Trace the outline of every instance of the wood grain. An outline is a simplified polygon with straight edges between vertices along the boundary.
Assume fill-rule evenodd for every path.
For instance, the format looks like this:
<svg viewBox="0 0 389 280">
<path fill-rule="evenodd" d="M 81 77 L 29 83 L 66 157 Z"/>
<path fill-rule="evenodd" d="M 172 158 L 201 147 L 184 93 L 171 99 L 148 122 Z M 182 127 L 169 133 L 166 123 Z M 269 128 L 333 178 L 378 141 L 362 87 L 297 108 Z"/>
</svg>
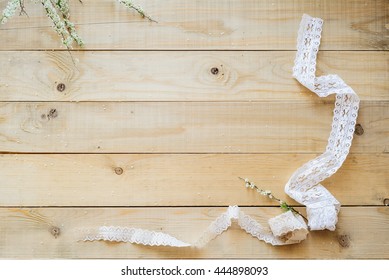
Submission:
<svg viewBox="0 0 389 280">
<path fill-rule="evenodd" d="M 246 153 L 316 153 L 324 151 L 331 128 L 333 104 L 332 100 L 327 103 L 255 102 L 236 102 L 232 103 L 208 102 L 86 102 L 74 103 L 64 102 L 42 103 L 0 103 L 0 132 L 1 150 L 5 152 L 94 153 Z M 358 120 L 362 125 L 366 134 L 355 138 L 351 151 L 355 153 L 380 153 L 388 151 L 389 143 L 389 114 L 387 102 L 364 102 Z"/>
<path fill-rule="evenodd" d="M 0 53 L 0 83 L 0 101 L 250 101 L 286 100 L 309 101 L 315 100 L 314 94 L 291 77 L 295 51 L 263 51 L 259 52 L 241 51 L 132 51 L 76 52 L 72 54 L 76 64 L 75 66 L 68 52 L 25 52 L 5 51 Z M 319 53 L 318 74 L 337 74 L 351 86 L 363 101 L 389 100 L 389 53 L 369 51 L 365 52 L 328 52 L 324 51 Z M 65 89 L 60 92 L 57 88 L 62 82 Z M 108 83 L 104 77 L 109 77 Z"/>
<path fill-rule="evenodd" d="M 31 206 L 190 206 L 261 205 L 275 205 L 268 199 L 260 196 L 255 192 L 244 189 L 244 184 L 237 176 L 247 177 L 265 189 L 270 189 L 281 199 L 291 204 L 297 204 L 285 194 L 283 189 L 285 184 L 294 171 L 303 164 L 315 157 L 315 155 L 289 154 L 209 154 L 205 155 L 191 154 L 152 154 L 122 155 L 114 154 L 92 155 L 38 155 L 0 155 L 0 172 L 2 180 L 0 191 L 0 207 Z M 372 155 L 358 154 L 349 156 L 342 168 L 323 183 L 343 205 L 383 205 L 383 199 L 389 196 L 389 174 L 387 170 L 389 163 L 389 155 Z"/>
<path fill-rule="evenodd" d="M 324 35 L 322 50 L 388 50 L 389 43 L 388 36 L 389 32 L 388 23 L 389 8 L 386 0 L 369 1 L 361 0 L 344 1 L 332 0 L 287 1 L 279 0 L 265 0 L 261 1 L 251 0 L 240 1 L 228 0 L 212 1 L 202 0 L 198 1 L 182 0 L 149 1 L 141 0 L 136 1 L 159 23 L 151 23 L 111 0 L 85 1 L 82 6 L 78 0 L 72 0 L 71 5 L 71 16 L 79 33 L 85 40 L 87 49 L 211 49 L 280 50 L 295 50 L 297 32 L 302 13 L 325 19 Z M 26 8 L 30 17 L 16 16 L 5 25 L 0 26 L 1 50 L 63 49 L 58 36 L 52 29 L 50 20 L 46 17 L 41 6 L 26 2 Z M 4 8 L 7 1 L 1 1 L 0 8 Z"/>
<path fill-rule="evenodd" d="M 311 232 L 306 240 L 300 244 L 289 246 L 273 247 L 255 239 L 235 226 L 209 243 L 207 247 L 202 249 L 158 247 L 147 247 L 122 243 L 94 242 L 76 242 L 77 237 L 74 230 L 84 227 L 94 227 L 104 225 L 115 225 L 141 227 L 146 229 L 166 232 L 187 242 L 194 242 L 214 219 L 224 212 L 226 208 L 192 208 L 53 208 L 25 209 L 8 208 L 0 209 L 0 258 L 264 258 L 268 259 L 297 258 L 335 259 L 346 258 L 389 258 L 389 249 L 389 207 L 375 207 L 365 208 L 359 207 L 343 208 L 340 213 L 337 230 L 333 232 L 327 231 Z M 268 218 L 281 214 L 278 208 L 243 208 L 246 214 L 251 215 L 265 226 Z M 50 232 L 53 227 L 59 227 L 59 234 L 56 239 Z M 370 237 L 374 231 L 374 240 Z M 338 241 L 347 239 L 347 243 Z"/>
<path fill-rule="evenodd" d="M 389 259 L 389 207 L 383 206 L 383 200 L 389 197 L 389 58 L 389 1 L 287 0 L 217 0 L 171 0 L 157 1 L 135 0 L 159 23 L 151 23 L 112 0 L 82 1 L 72 0 L 71 17 L 87 46 L 65 51 L 41 6 L 25 1 L 29 17 L 16 16 L 0 28 L 0 258 L 34 259 L 51 258 L 176 258 L 355 259 Z M 86 226 L 115 225 L 140 227 L 169 233 L 185 241 L 193 242 L 213 220 L 232 204 L 244 205 L 244 211 L 263 223 L 281 212 L 271 202 L 244 187 L 238 176 L 247 177 L 291 204 L 297 204 L 284 194 L 283 187 L 293 172 L 304 163 L 324 151 L 332 123 L 333 97 L 320 100 L 291 77 L 291 70 L 295 54 L 297 29 L 303 12 L 325 20 L 316 74 L 339 74 L 361 97 L 358 121 L 363 127 L 364 135 L 355 135 L 351 152 L 341 169 L 323 183 L 343 205 L 336 231 L 311 232 L 303 244 L 281 247 L 272 247 L 249 236 L 235 226 L 201 250 L 162 247 L 156 248 L 104 242 L 76 242 L 75 229 Z M 8 1 L 0 0 L 0 11 Z M 53 235 L 52 228 L 58 228 L 58 237 Z"/>
</svg>

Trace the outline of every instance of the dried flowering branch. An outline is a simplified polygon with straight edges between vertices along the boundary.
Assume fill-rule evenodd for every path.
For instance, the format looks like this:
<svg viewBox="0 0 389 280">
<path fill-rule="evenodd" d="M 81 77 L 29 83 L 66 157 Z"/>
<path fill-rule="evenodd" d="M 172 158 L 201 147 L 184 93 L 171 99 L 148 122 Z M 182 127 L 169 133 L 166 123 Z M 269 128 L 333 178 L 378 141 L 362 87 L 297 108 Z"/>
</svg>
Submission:
<svg viewBox="0 0 389 280">
<path fill-rule="evenodd" d="M 62 42 L 68 49 L 71 48 L 73 42 L 73 38 L 70 34 L 62 18 L 58 12 L 55 6 L 57 4 L 53 4 L 51 0 L 42 0 L 40 1 L 44 8 L 46 12 L 46 14 L 51 20 L 53 24 L 53 28 L 62 39 Z"/>
<path fill-rule="evenodd" d="M 5 24 L 11 17 L 13 17 L 16 12 L 17 9 L 19 8 L 24 10 L 24 5 L 22 2 L 22 0 L 9 0 L 7 4 L 1 15 L 0 22 L 1 24 Z"/>
<path fill-rule="evenodd" d="M 78 34 L 75 27 L 74 23 L 70 21 L 70 16 L 69 5 L 68 0 L 32 0 L 33 2 L 42 4 L 45 10 L 47 16 L 49 17 L 53 24 L 53 27 L 56 32 L 61 38 L 63 45 L 69 50 L 72 46 L 74 41 L 78 45 L 82 47 L 84 43 L 82 39 Z M 25 10 L 24 0 L 9 0 L 7 4 L 0 17 L 0 24 L 5 24 L 9 19 L 15 15 L 17 9 L 20 9 L 20 15 L 24 14 L 28 16 Z M 157 22 L 150 17 L 150 16 L 146 14 L 142 8 L 136 5 L 130 0 L 118 0 L 118 2 L 126 6 L 127 8 L 132 9 L 139 13 L 142 17 L 147 19 L 153 22 Z M 82 4 L 81 0 L 78 1 Z"/>
<path fill-rule="evenodd" d="M 64 23 L 65 26 L 70 36 L 79 46 L 83 46 L 84 44 L 82 38 L 78 35 L 76 31 L 75 26 L 70 20 L 70 15 L 68 1 L 66 0 L 56 0 L 58 1 L 54 2 L 56 7 L 61 13 Z"/>
<path fill-rule="evenodd" d="M 245 179 L 241 177 L 237 177 L 240 179 L 244 181 L 245 183 L 246 188 L 249 188 L 257 190 L 257 192 L 261 195 L 266 196 L 271 199 L 277 201 L 280 205 L 281 209 L 285 210 L 286 211 L 291 211 L 296 214 L 301 216 L 306 222 L 308 222 L 307 218 L 298 211 L 288 204 L 280 199 L 276 198 L 272 193 L 270 190 L 264 190 L 260 188 L 257 187 L 254 183 L 249 181 L 247 178 Z"/>
<path fill-rule="evenodd" d="M 133 4 L 132 0 L 117 0 L 117 1 L 125 6 L 130 9 L 132 9 L 139 13 L 142 17 L 143 18 L 147 18 L 149 21 L 157 23 L 157 22 L 144 12 L 144 11 L 140 6 Z"/>
</svg>

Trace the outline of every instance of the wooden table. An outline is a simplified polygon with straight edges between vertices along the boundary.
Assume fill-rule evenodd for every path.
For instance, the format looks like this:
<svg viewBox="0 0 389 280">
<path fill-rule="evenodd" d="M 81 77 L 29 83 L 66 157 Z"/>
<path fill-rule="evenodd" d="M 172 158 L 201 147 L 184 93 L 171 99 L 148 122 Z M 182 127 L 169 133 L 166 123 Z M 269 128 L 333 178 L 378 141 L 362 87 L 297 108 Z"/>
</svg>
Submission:
<svg viewBox="0 0 389 280">
<path fill-rule="evenodd" d="M 336 258 L 389 258 L 389 207 L 384 206 L 384 199 L 389 197 L 389 6 L 387 1 L 350 1 L 328 0 L 317 1 L 247 0 L 194 1 L 190 0 L 136 1 L 159 23 L 150 23 L 112 0 L 84 1 L 83 6 L 76 0 L 71 2 L 71 16 L 86 45 L 69 53 L 62 46 L 41 6 L 26 2 L 28 17 L 18 15 L 0 28 L 0 179 L 0 258 Z M 136 245 L 99 242 L 76 242 L 73 230 L 81 226 L 120 225 L 162 230 L 188 242 L 194 241 L 215 217 L 222 213 L 228 205 L 241 205 L 244 211 L 264 223 L 282 211 L 269 200 L 245 189 L 238 176 L 247 177 L 292 204 L 297 204 L 284 194 L 283 187 L 292 173 L 301 165 L 324 151 L 331 126 L 334 97 L 321 100 L 291 77 L 298 26 L 303 12 L 324 19 L 323 37 L 318 60 L 318 74 L 339 74 L 361 97 L 359 121 L 364 133 L 355 136 L 351 152 L 342 169 L 323 183 L 343 205 L 336 231 L 311 232 L 307 240 L 297 246 L 273 247 L 257 240 L 235 227 L 213 241 L 204 249 L 149 248 Z M 0 1 L 0 8 L 4 8 L 7 1 Z"/>
</svg>

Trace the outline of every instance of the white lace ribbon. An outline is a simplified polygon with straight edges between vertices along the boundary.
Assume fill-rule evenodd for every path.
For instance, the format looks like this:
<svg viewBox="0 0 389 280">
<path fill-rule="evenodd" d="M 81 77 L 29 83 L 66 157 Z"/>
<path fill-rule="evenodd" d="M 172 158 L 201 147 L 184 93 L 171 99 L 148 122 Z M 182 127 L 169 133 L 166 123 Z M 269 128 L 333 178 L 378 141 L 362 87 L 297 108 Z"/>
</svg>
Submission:
<svg viewBox="0 0 389 280">
<path fill-rule="evenodd" d="M 313 18 L 308 15 L 303 15 L 298 34 L 297 47 L 297 52 L 293 72 L 293 76 L 303 85 L 315 93 L 320 97 L 325 97 L 331 94 L 336 94 L 335 106 L 332 127 L 332 129 L 325 152 L 321 155 L 300 167 L 290 178 L 285 187 L 285 192 L 295 200 L 307 206 L 307 214 L 309 222 L 309 226 L 311 230 L 322 230 L 324 229 L 335 230 L 340 204 L 330 192 L 319 183 L 334 174 L 341 166 L 348 154 L 352 142 L 359 106 L 359 98 L 352 89 L 338 75 L 328 75 L 317 77 L 315 76 L 316 66 L 316 59 L 319 47 L 323 22 L 321 18 Z"/>
<path fill-rule="evenodd" d="M 267 243 L 274 245 L 284 245 L 298 243 L 305 239 L 308 232 L 307 227 L 303 219 L 299 216 L 294 214 L 290 211 L 284 213 L 273 218 L 268 221 L 270 228 L 264 227 L 252 218 L 244 213 L 238 206 L 230 206 L 226 212 L 219 216 L 216 220 L 212 222 L 198 240 L 191 244 L 180 240 L 170 235 L 165 233 L 136 228 L 113 226 L 104 226 L 94 229 L 81 229 L 79 233 L 82 241 L 94 241 L 101 240 L 115 242 L 125 242 L 153 246 L 190 247 L 204 247 L 207 243 L 223 233 L 231 226 L 233 221 L 237 222 L 241 228 L 254 237 Z"/>
<path fill-rule="evenodd" d="M 349 152 L 354 132 L 359 105 L 359 98 L 351 88 L 337 75 L 315 76 L 316 66 L 316 59 L 319 47 L 323 21 L 318 18 L 313 18 L 307 15 L 303 15 L 298 34 L 297 51 L 293 72 L 293 76 L 303 85 L 321 97 L 325 97 L 331 94 L 336 94 L 335 106 L 331 133 L 324 153 L 300 167 L 291 177 L 285 187 L 286 193 L 298 202 L 307 206 L 308 223 L 311 230 L 335 229 L 340 204 L 330 192 L 319 183 L 336 172 L 341 166 Z M 284 245 L 298 243 L 305 239 L 308 233 L 307 226 L 301 216 L 288 211 L 268 220 L 269 227 L 264 227 L 252 218 L 244 213 L 236 206 L 230 206 L 228 210 L 211 223 L 202 236 L 195 242 L 191 244 L 180 240 L 166 233 L 151 231 L 143 229 L 112 226 L 104 226 L 94 229 L 83 230 L 81 240 L 88 241 L 103 240 L 107 241 L 126 242 L 152 246 L 195 247 L 202 247 L 229 228 L 234 220 L 241 228 L 256 238 L 272 245 Z"/>
</svg>

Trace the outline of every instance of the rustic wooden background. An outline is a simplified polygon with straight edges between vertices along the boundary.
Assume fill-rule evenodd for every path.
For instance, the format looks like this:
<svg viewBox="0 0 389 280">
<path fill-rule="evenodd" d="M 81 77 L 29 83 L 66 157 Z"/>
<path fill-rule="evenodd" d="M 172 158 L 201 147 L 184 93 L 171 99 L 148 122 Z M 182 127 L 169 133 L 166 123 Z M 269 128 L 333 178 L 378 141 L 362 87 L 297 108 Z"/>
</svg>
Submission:
<svg viewBox="0 0 389 280">
<path fill-rule="evenodd" d="M 72 0 L 71 16 L 86 44 L 85 49 L 73 51 L 74 65 L 68 52 L 64 50 L 41 6 L 25 1 L 29 18 L 19 15 L 0 28 L 0 258 L 365 258 L 389 258 L 389 207 L 384 206 L 384 199 L 389 197 L 389 1 L 290 0 L 196 0 L 136 1 L 159 23 L 150 23 L 111 0 L 82 1 Z M 361 97 L 360 115 L 358 119 L 365 133 L 355 136 L 350 155 L 341 170 L 324 183 L 343 205 L 336 232 L 312 232 L 302 244 L 283 247 L 273 247 L 257 240 L 235 227 L 213 241 L 204 249 L 151 248 L 128 244 L 94 243 L 75 242 L 73 230 L 79 226 L 125 225 L 165 231 L 188 242 L 194 241 L 212 220 L 225 210 L 226 206 L 236 204 L 262 222 L 281 212 L 272 202 L 245 189 L 237 176 L 248 177 L 258 184 L 272 190 L 289 203 L 296 204 L 284 194 L 283 187 L 292 173 L 301 165 L 322 152 L 325 148 L 332 121 L 333 97 L 320 100 L 291 77 L 298 26 L 303 13 L 323 18 L 325 22 L 317 72 L 339 74 Z M 4 8 L 7 1 L 1 0 L 0 9 Z"/>
</svg>

